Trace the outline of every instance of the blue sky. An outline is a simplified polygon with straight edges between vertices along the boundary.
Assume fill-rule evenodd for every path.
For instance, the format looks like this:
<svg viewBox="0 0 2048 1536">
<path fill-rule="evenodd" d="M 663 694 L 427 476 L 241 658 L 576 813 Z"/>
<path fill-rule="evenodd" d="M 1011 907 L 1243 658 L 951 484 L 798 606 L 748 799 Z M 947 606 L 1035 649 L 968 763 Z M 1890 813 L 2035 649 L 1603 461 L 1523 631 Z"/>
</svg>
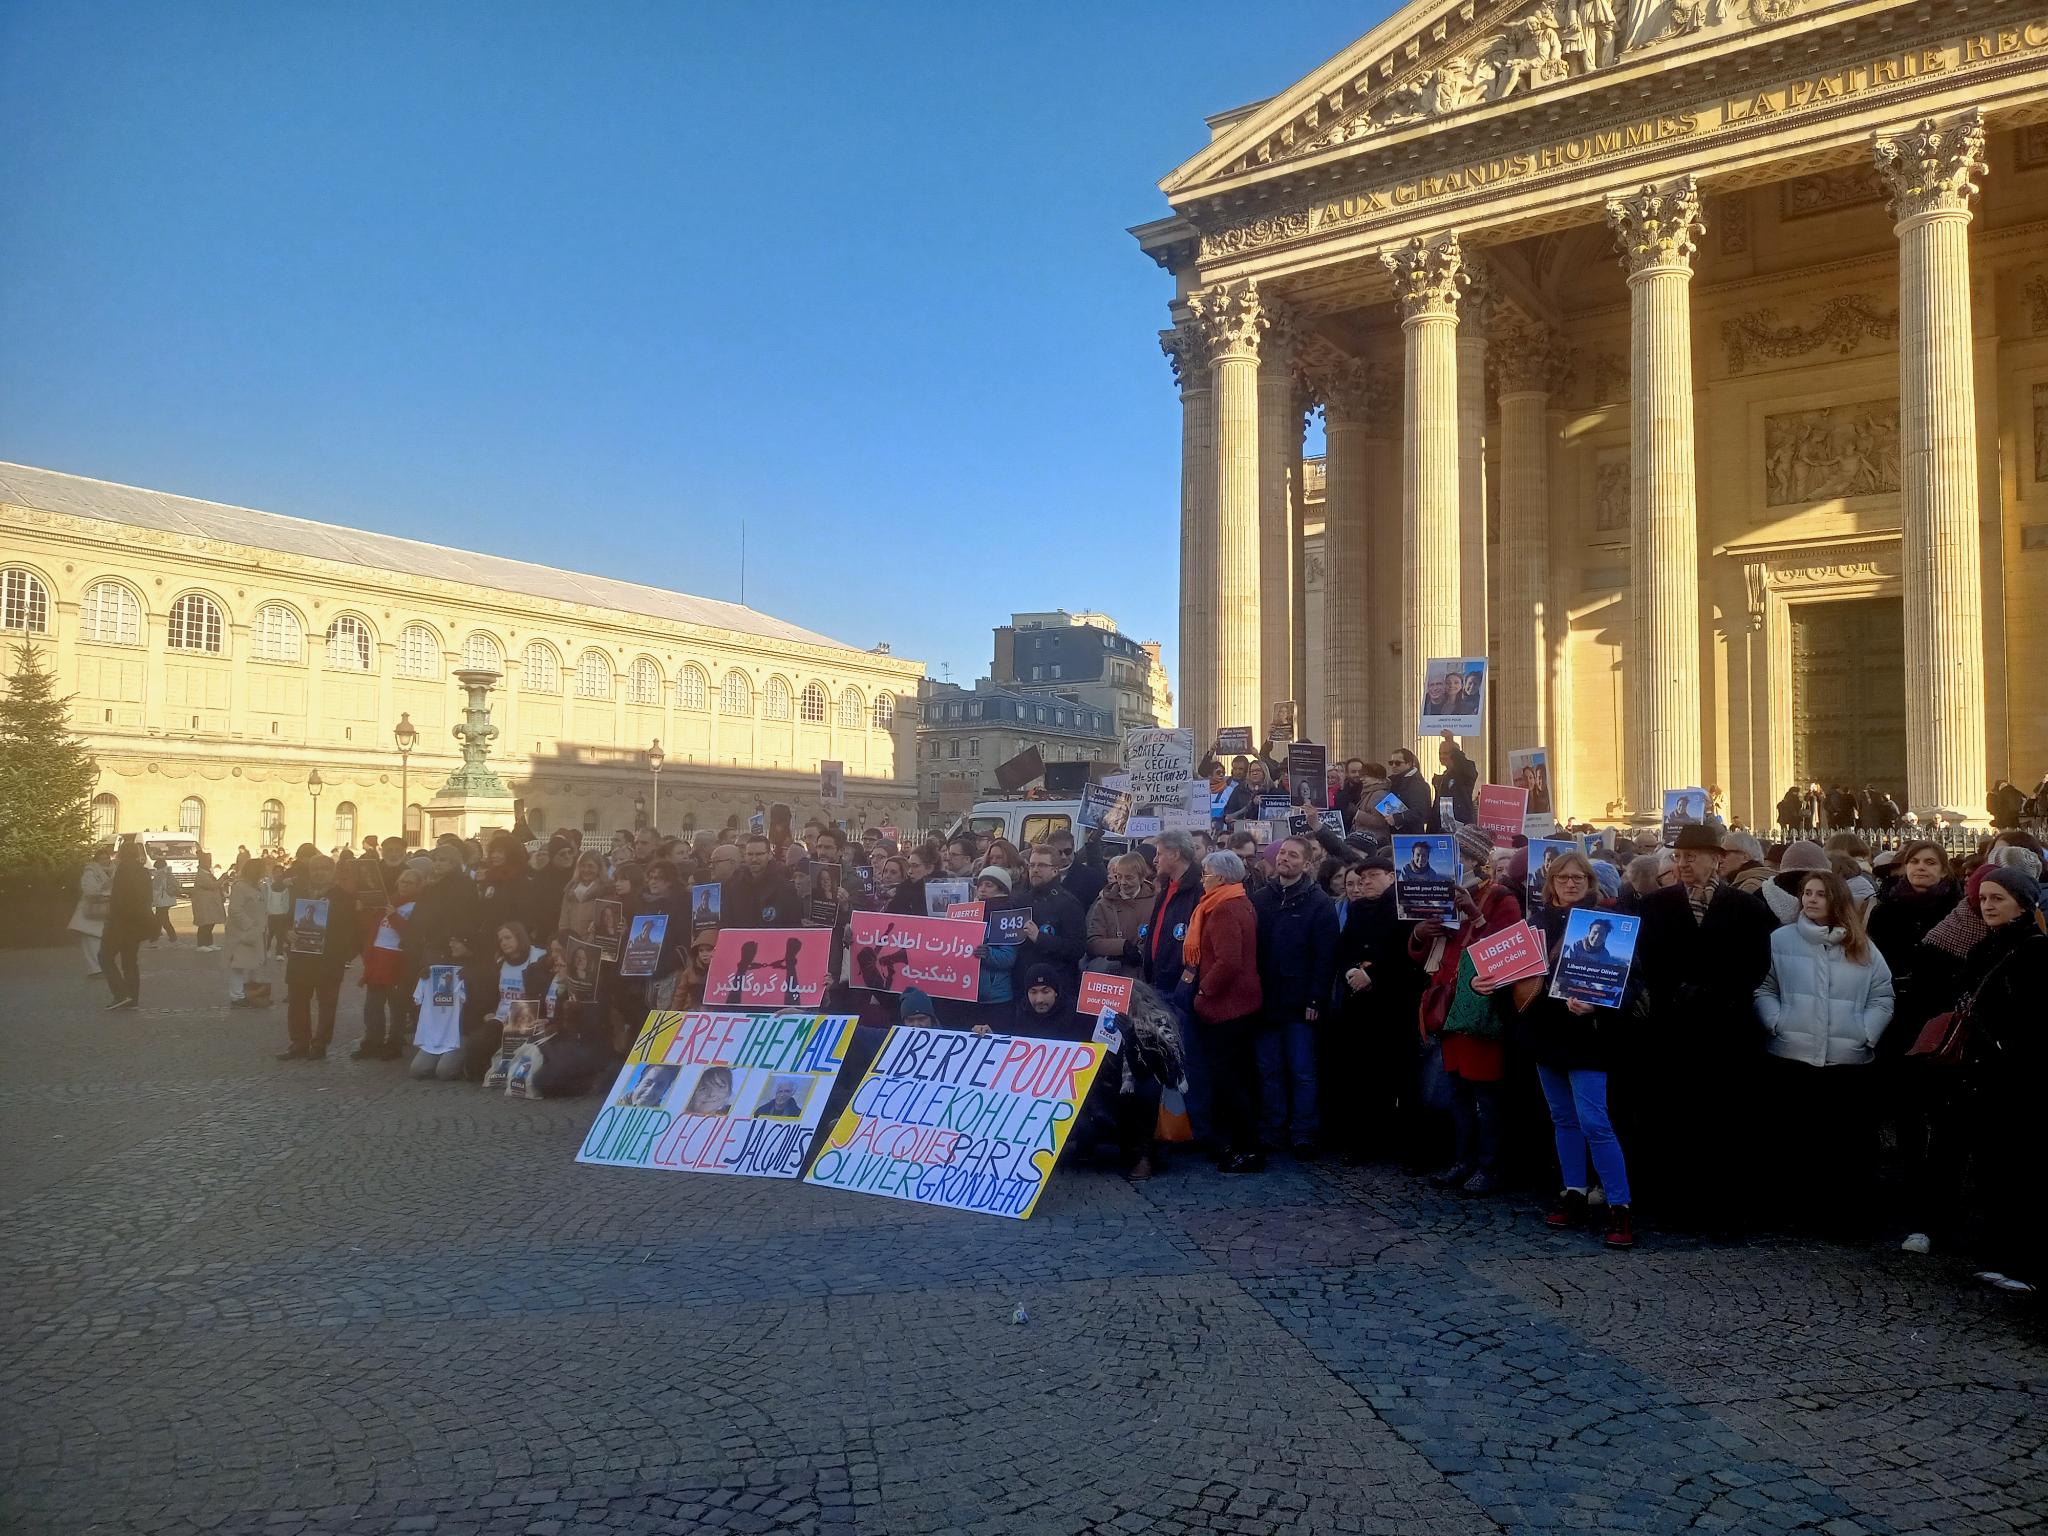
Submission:
<svg viewBox="0 0 2048 1536">
<path fill-rule="evenodd" d="M 400 3 L 12 3 L 0 5 L 0 173 L 11 215 L 0 270 L 0 458 L 736 598 L 744 517 L 751 605 L 863 646 L 882 640 L 963 682 L 987 670 L 990 628 L 1013 609 L 1102 607 L 1140 638 L 1176 639 L 1178 404 L 1155 340 L 1170 287 L 1124 230 L 1165 210 L 1155 182 L 1203 141 L 1202 115 L 1278 91 L 1370 28 L 1387 3 L 880 4 Z"/>
</svg>

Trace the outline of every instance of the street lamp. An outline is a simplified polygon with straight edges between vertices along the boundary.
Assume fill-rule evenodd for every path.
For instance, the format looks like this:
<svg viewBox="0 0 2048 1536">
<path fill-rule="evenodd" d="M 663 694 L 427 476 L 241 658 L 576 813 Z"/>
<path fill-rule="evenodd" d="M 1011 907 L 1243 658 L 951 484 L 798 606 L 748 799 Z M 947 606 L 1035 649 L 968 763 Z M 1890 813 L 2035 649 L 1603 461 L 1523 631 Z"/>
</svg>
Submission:
<svg viewBox="0 0 2048 1536">
<path fill-rule="evenodd" d="M 410 847 L 409 817 L 409 756 L 416 746 L 418 738 L 417 729 L 411 724 L 408 713 L 403 713 L 393 732 L 394 743 L 401 758 L 401 837 Z"/>
<path fill-rule="evenodd" d="M 659 793 L 659 776 L 665 762 L 665 754 L 657 737 L 646 754 L 653 782 L 653 814 L 651 826 L 658 833 L 660 816 Z"/>
<path fill-rule="evenodd" d="M 318 804 L 320 795 L 324 787 L 324 782 L 318 769 L 314 768 L 309 774 L 307 788 L 312 804 L 312 835 L 310 840 L 317 849 L 319 836 L 318 825 Z"/>
<path fill-rule="evenodd" d="M 634 802 L 635 831 L 646 828 L 647 823 L 646 813 L 647 809 L 647 803 L 644 795 L 636 794 Z"/>
</svg>

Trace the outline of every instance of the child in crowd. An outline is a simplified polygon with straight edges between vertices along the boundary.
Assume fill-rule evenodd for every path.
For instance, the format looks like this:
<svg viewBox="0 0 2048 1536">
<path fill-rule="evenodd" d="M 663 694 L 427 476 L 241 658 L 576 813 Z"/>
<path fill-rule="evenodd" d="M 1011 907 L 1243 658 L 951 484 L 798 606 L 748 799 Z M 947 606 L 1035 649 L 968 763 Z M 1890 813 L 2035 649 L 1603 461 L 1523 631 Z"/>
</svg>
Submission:
<svg viewBox="0 0 2048 1536">
<path fill-rule="evenodd" d="M 445 945 L 432 955 L 412 994 L 417 1016 L 413 1043 L 415 1051 L 409 1070 L 412 1078 L 458 1081 L 463 1077 L 464 1059 L 461 1023 L 467 1000 L 467 987 L 461 968 Z"/>
</svg>

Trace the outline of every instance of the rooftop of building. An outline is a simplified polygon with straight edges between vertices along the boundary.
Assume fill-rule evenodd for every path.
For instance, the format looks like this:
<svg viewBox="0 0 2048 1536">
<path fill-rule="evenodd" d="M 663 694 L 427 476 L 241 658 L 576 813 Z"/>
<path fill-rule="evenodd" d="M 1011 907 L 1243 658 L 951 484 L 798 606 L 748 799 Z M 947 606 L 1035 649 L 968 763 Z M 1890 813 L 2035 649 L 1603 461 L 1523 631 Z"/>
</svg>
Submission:
<svg viewBox="0 0 2048 1536">
<path fill-rule="evenodd" d="M 768 639 L 882 656 L 735 603 L 414 540 L 12 463 L 0 463 L 0 501 L 25 508 L 176 534 L 405 575 L 428 577 L 532 597 L 584 605 Z"/>
</svg>

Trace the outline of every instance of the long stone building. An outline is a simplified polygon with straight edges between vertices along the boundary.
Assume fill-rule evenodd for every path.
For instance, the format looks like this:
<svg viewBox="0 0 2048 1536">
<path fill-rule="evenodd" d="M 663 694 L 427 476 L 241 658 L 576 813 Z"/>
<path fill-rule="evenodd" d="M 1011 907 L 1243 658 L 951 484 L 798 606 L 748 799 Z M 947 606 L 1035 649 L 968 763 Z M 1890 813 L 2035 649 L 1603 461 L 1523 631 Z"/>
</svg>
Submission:
<svg viewBox="0 0 2048 1536">
<path fill-rule="evenodd" d="M 1427 657 L 1487 655 L 1493 660 L 1485 760 L 1498 776 L 1508 749 L 1548 745 L 1559 807 L 1586 816 L 1655 814 L 1662 788 L 1719 785 L 1731 813 L 1759 822 L 1792 782 L 1879 782 L 1917 808 L 1980 813 L 1995 777 L 2033 783 L 2048 756 L 2048 349 L 2048 4 L 1839 0 L 1417 0 L 1293 87 L 1209 119 L 1212 141 L 1161 183 L 1172 213 L 1132 231 L 1176 283 L 1166 347 L 1183 405 L 1180 715 L 1203 736 L 1299 697 L 1309 735 L 1375 758 L 1417 735 L 1419 677 Z M 1326 493 L 1312 509 L 1302 457 L 1305 412 L 1324 412 Z M 1310 515 L 1322 525 L 1311 633 Z"/>
<path fill-rule="evenodd" d="M 491 699 L 498 736 L 491 758 L 535 832 L 573 826 L 595 834 L 642 825 L 716 827 L 767 802 L 877 824 L 911 820 L 917 794 L 912 753 L 922 664 L 849 646 L 738 604 L 27 467 L 0 464 L 0 665 L 12 670 L 14 643 L 27 638 L 44 650 L 102 771 L 93 813 L 100 832 L 189 829 L 218 857 L 249 848 L 354 842 L 368 834 L 423 833 L 424 808 L 461 760 L 451 733 L 464 701 L 455 669 L 483 665 L 504 674 Z M 820 761 L 845 764 L 845 803 L 820 804 Z M 417 733 L 417 746 L 402 758 L 395 736 L 402 720 Z"/>
</svg>

